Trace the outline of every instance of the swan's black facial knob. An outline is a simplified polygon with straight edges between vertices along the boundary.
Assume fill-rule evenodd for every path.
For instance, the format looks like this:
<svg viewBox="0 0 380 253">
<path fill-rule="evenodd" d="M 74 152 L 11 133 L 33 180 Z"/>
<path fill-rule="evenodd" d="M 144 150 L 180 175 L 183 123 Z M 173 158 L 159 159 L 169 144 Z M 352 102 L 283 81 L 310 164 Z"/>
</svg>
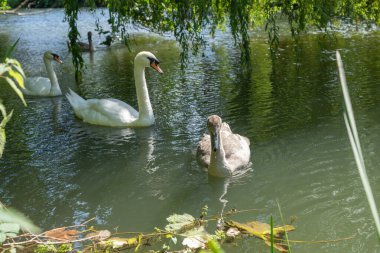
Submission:
<svg viewBox="0 0 380 253">
<path fill-rule="evenodd" d="M 151 65 L 153 63 L 157 65 L 160 63 L 159 60 L 151 57 L 147 57 L 150 62 Z"/>
<path fill-rule="evenodd" d="M 54 53 L 52 53 L 53 59 L 54 60 L 59 63 L 62 64 L 63 63 L 59 55 L 58 55 Z"/>
<path fill-rule="evenodd" d="M 147 57 L 150 62 L 150 66 L 158 72 L 162 74 L 163 72 L 158 65 L 160 63 L 158 59 L 150 57 Z"/>
</svg>

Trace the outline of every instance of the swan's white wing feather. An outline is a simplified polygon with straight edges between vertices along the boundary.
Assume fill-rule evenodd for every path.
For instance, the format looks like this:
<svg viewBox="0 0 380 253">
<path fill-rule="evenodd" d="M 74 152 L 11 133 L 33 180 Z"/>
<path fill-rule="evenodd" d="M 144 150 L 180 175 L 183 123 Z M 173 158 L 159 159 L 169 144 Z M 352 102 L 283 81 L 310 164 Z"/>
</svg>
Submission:
<svg viewBox="0 0 380 253">
<path fill-rule="evenodd" d="M 76 109 L 74 109 L 77 116 L 83 119 L 83 121 L 93 124 L 109 126 L 124 126 L 138 119 L 138 112 L 134 108 L 123 102 L 119 100 L 115 99 L 90 99 L 86 101 L 85 106 L 82 106 Z"/>
<path fill-rule="evenodd" d="M 25 89 L 22 89 L 22 92 L 27 95 L 38 96 L 49 96 L 51 88 L 51 83 L 49 79 L 45 77 L 30 77 L 26 79 L 25 84 Z"/>
<path fill-rule="evenodd" d="M 231 171 L 233 171 L 248 164 L 250 160 L 250 143 L 248 138 L 238 134 L 234 134 L 229 132 L 222 131 L 223 144 L 223 148 L 225 152 L 225 157 L 230 167 Z"/>
</svg>

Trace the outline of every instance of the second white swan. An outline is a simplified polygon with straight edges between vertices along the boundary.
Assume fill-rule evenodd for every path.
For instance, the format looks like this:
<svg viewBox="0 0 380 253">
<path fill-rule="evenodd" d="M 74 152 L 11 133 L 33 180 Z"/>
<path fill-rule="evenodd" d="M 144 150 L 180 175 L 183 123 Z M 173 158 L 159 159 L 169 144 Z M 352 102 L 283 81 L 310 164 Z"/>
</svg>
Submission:
<svg viewBox="0 0 380 253">
<path fill-rule="evenodd" d="M 158 72 L 163 74 L 163 72 L 158 65 L 160 61 L 151 52 L 143 51 L 136 55 L 134 62 L 134 75 L 139 112 L 132 107 L 124 102 L 116 99 L 91 99 L 85 100 L 73 91 L 71 90 L 66 95 L 77 117 L 88 123 L 99 125 L 115 127 L 144 127 L 153 125 L 155 120 L 150 100 L 147 86 L 145 78 L 145 68 L 150 66 Z"/>
<path fill-rule="evenodd" d="M 62 95 L 62 93 L 55 73 L 52 64 L 52 60 L 62 64 L 60 57 L 56 54 L 51 52 L 52 51 L 48 51 L 44 53 L 43 60 L 48 74 L 48 78 L 44 77 L 30 77 L 26 78 L 25 85 L 25 89 L 22 89 L 22 91 L 25 95 L 36 96 L 58 96 Z"/>
</svg>

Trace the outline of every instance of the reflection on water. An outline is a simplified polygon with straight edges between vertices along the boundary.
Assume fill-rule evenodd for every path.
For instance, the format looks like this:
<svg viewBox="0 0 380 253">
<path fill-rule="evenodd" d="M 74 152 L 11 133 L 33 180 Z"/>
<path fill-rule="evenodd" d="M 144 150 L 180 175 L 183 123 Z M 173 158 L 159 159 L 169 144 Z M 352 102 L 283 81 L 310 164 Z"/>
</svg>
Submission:
<svg viewBox="0 0 380 253">
<path fill-rule="evenodd" d="M 291 239 L 308 241 L 337 239 L 354 235 L 354 239 L 335 243 L 294 245 L 294 252 L 380 252 L 375 230 L 351 151 L 342 117 L 342 104 L 334 55 L 336 49 L 340 49 L 344 61 L 368 172 L 375 196 L 379 204 L 380 177 L 376 171 L 380 163 L 380 120 L 378 116 L 380 111 L 380 72 L 379 33 L 353 35 L 348 38 L 337 37 L 333 41 L 313 35 L 304 35 L 296 44 L 285 36 L 281 41 L 278 57 L 271 60 L 264 38 L 252 40 L 251 70 L 241 65 L 239 53 L 228 36 L 219 33 L 203 56 L 192 56 L 188 65 L 183 71 L 180 67 L 179 49 L 171 39 L 134 33 L 131 53 L 120 44 L 109 49 L 99 45 L 101 38 L 94 36 L 97 50 L 93 55 L 83 54 L 86 65 L 83 82 L 78 87 L 74 81 L 74 72 L 66 45 L 67 24 L 61 22 L 64 16 L 61 9 L 42 14 L 21 16 L 0 16 L 0 56 L 20 36 L 20 42 L 14 54 L 22 64 L 27 75 L 46 75 L 41 57 L 44 51 L 50 49 L 64 57 L 64 64 L 55 69 L 64 93 L 71 87 L 86 98 L 117 98 L 137 108 L 133 74 L 133 58 L 139 50 L 151 50 L 160 60 L 164 75 L 159 76 L 149 69 L 145 73 L 157 124 L 149 128 L 137 129 L 110 128 L 88 125 L 75 118 L 65 97 L 28 99 L 28 107 L 24 108 L 11 90 L 4 90 L 4 101 L 9 109 L 14 107 L 15 113 L 7 129 L 8 141 L 4 156 L 0 163 L 0 200 L 26 213 L 40 226 L 46 228 L 80 223 L 89 218 L 96 217 L 96 222 L 110 229 L 117 227 L 119 231 L 151 231 L 155 226 L 163 227 L 169 214 L 187 212 L 196 217 L 207 204 L 210 214 L 219 214 L 233 208 L 258 210 L 237 215 L 232 218 L 242 221 L 258 220 L 267 223 L 272 213 L 276 225 L 281 223 L 277 205 L 278 199 L 285 219 L 296 215 L 295 231 L 290 234 Z M 197 165 L 194 152 L 198 142 L 206 131 L 206 117 L 217 113 L 237 132 L 251 138 L 252 168 L 241 177 L 228 180 L 209 178 Z M 259 252 L 268 250 L 263 243 L 253 239 L 245 241 L 240 247 L 225 245 L 226 252 Z M 82 11 L 78 30 L 85 35 L 90 29 L 95 35 L 92 14 Z"/>
</svg>

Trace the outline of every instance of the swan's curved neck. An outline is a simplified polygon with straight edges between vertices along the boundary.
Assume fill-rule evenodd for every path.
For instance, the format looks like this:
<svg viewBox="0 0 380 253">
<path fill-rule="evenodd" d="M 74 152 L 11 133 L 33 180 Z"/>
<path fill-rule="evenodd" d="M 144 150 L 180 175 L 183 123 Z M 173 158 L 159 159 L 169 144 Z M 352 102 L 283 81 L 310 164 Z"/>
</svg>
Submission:
<svg viewBox="0 0 380 253">
<path fill-rule="evenodd" d="M 221 134 L 222 134 L 220 130 L 218 134 L 218 139 L 219 147 L 216 151 L 212 150 L 211 151 L 210 164 L 209 168 L 209 172 L 214 175 L 221 176 L 227 176 L 231 175 L 231 172 L 230 172 L 228 163 L 225 156 L 225 152 L 223 147 L 223 143 Z M 211 142 L 213 142 L 215 137 L 213 134 L 210 134 Z"/>
<path fill-rule="evenodd" d="M 151 123 L 154 122 L 154 116 L 153 111 L 150 100 L 147 86 L 145 78 L 145 67 L 137 64 L 135 64 L 134 67 L 134 74 L 136 90 L 137 97 L 138 103 L 139 121 L 147 122 Z"/>
<path fill-rule="evenodd" d="M 48 77 L 51 83 L 51 86 L 50 95 L 61 95 L 62 93 L 60 87 L 58 83 L 57 77 L 53 68 L 51 60 L 47 59 L 44 58 L 44 61 L 48 75 Z"/>
</svg>

